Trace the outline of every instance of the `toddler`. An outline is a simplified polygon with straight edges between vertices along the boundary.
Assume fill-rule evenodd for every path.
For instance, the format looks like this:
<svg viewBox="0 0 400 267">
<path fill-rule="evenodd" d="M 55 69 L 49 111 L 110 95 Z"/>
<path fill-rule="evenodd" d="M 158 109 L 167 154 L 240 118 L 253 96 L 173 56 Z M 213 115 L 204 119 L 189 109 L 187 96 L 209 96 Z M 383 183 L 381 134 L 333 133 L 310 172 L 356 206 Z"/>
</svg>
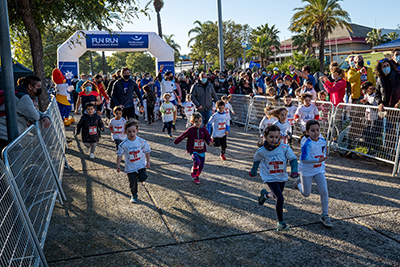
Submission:
<svg viewBox="0 0 400 267">
<path fill-rule="evenodd" d="M 222 161 L 226 160 L 225 153 L 227 146 L 227 135 L 229 134 L 230 126 L 230 121 L 227 114 L 225 112 L 225 104 L 222 100 L 218 100 L 216 104 L 216 108 L 217 112 L 212 115 L 209 120 L 207 125 L 207 129 L 210 133 L 212 127 L 212 139 L 215 147 L 221 147 L 221 152 L 220 157 Z"/>
<path fill-rule="evenodd" d="M 270 106 L 268 106 L 264 108 L 264 111 L 265 115 L 261 121 L 259 127 L 260 137 L 262 138 L 264 137 L 263 133 L 267 126 L 271 125 L 278 120 L 277 119 L 277 118 L 271 114 L 271 111 L 274 110 L 274 107 Z"/>
<path fill-rule="evenodd" d="M 194 111 L 195 107 L 192 101 L 191 100 L 191 96 L 188 94 L 186 97 L 186 101 L 184 104 L 183 102 L 184 112 L 186 115 L 187 119 L 186 128 L 189 128 L 192 124 L 193 119 L 191 118 Z"/>
<path fill-rule="evenodd" d="M 113 113 L 115 117 L 110 121 L 109 126 L 112 138 L 115 143 L 117 151 L 118 150 L 118 146 L 126 137 L 124 126 L 125 122 L 126 124 L 126 120 L 122 117 L 123 111 L 121 107 L 117 106 L 113 108 Z"/>
<path fill-rule="evenodd" d="M 171 132 L 173 119 L 173 115 L 175 111 L 175 107 L 170 101 L 171 96 L 169 93 L 165 93 L 163 97 L 163 98 L 165 102 L 161 105 L 160 110 L 162 114 L 162 119 L 164 124 L 162 130 L 162 132 L 165 132 L 165 129 L 167 129 L 168 134 L 171 138 L 172 137 Z"/>
<path fill-rule="evenodd" d="M 301 101 L 303 105 L 299 106 L 296 111 L 295 115 L 295 119 L 298 123 L 300 120 L 300 122 L 303 134 L 306 130 L 306 122 L 312 119 L 318 120 L 319 118 L 319 114 L 318 110 L 315 105 L 311 104 L 312 99 L 312 95 L 307 93 L 305 93 L 301 95 Z"/>
</svg>

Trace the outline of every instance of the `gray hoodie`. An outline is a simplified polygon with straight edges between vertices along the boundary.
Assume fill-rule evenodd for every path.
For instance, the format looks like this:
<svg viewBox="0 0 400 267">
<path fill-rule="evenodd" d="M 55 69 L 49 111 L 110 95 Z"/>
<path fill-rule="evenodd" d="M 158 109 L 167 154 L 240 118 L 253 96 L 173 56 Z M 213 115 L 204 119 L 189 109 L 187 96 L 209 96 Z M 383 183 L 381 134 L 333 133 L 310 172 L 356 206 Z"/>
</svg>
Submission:
<svg viewBox="0 0 400 267">
<path fill-rule="evenodd" d="M 41 112 L 36 109 L 31 96 L 28 92 L 26 88 L 22 86 L 18 86 L 16 89 L 17 93 L 15 97 L 17 116 L 18 131 L 20 135 L 29 125 L 34 123 L 46 117 L 50 117 L 46 114 Z M 8 140 L 7 135 L 7 131 L 6 116 L 2 116 L 0 119 L 0 139 L 4 140 Z M 0 110 L 5 111 L 5 104 L 0 106 Z"/>
<path fill-rule="evenodd" d="M 213 106 L 213 100 L 214 102 L 218 101 L 216 93 L 212 84 L 208 82 L 204 84 L 202 84 L 198 82 L 193 85 L 190 92 L 192 101 L 195 105 L 197 109 L 198 112 L 204 112 L 210 110 L 212 110 Z M 198 109 L 199 106 L 202 106 L 202 108 Z"/>
</svg>

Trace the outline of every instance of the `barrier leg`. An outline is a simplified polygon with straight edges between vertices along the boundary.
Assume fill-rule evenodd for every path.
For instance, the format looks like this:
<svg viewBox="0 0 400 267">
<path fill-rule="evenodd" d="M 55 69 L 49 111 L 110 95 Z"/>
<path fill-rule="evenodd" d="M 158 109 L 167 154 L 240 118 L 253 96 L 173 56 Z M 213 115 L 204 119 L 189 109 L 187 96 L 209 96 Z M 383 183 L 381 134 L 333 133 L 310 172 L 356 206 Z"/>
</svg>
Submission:
<svg viewBox="0 0 400 267">
<path fill-rule="evenodd" d="M 395 161 L 394 164 L 395 162 L 392 173 L 393 178 L 396 174 L 397 171 L 397 177 L 399 177 L 399 170 L 398 172 L 399 166 L 400 149 L 400 139 L 398 139 L 396 153 Z"/>
</svg>

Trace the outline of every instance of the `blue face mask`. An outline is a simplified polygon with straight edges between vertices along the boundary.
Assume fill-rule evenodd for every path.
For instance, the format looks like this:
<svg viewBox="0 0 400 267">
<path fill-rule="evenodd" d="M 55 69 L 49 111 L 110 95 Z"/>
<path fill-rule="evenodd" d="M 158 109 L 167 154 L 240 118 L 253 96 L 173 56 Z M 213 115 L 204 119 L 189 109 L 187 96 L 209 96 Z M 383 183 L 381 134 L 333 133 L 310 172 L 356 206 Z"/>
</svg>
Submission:
<svg viewBox="0 0 400 267">
<path fill-rule="evenodd" d="M 400 63 L 400 55 L 397 55 L 396 58 L 396 62 L 399 63 Z"/>
<path fill-rule="evenodd" d="M 91 92 L 92 91 L 92 87 L 91 86 L 87 86 L 86 88 L 85 86 L 85 91 L 87 92 Z"/>
<path fill-rule="evenodd" d="M 225 79 L 219 79 L 219 82 L 223 83 L 224 81 L 225 83 Z"/>
<path fill-rule="evenodd" d="M 277 83 L 277 85 L 280 89 L 281 88 L 283 84 L 281 83 Z"/>
<path fill-rule="evenodd" d="M 202 78 L 201 81 L 203 84 L 207 82 L 209 80 L 206 78 Z"/>
<path fill-rule="evenodd" d="M 356 65 L 354 61 L 351 61 L 350 64 L 350 66 L 354 68 Z"/>
<path fill-rule="evenodd" d="M 150 77 L 146 77 L 146 80 L 150 80 Z"/>
<path fill-rule="evenodd" d="M 89 81 L 92 81 L 92 78 L 89 78 Z"/>
<path fill-rule="evenodd" d="M 260 77 L 255 77 L 254 79 L 256 82 L 259 78 Z"/>
<path fill-rule="evenodd" d="M 267 74 L 267 72 L 263 71 L 262 74 L 266 76 Z"/>
<path fill-rule="evenodd" d="M 388 74 L 391 72 L 391 67 L 389 66 L 384 68 L 383 69 L 383 73 L 387 75 Z"/>
</svg>

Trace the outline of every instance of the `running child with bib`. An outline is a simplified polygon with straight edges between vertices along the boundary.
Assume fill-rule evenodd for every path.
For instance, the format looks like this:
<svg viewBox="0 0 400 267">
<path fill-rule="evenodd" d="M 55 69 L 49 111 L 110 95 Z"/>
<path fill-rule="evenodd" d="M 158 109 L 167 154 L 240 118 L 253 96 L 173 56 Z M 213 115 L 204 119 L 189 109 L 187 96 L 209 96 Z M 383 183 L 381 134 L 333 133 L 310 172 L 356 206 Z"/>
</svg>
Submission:
<svg viewBox="0 0 400 267">
<path fill-rule="evenodd" d="M 215 106 L 217 110 L 210 118 L 207 125 L 207 129 L 210 133 L 212 129 L 212 139 L 215 147 L 221 147 L 221 152 L 220 157 L 222 161 L 226 160 L 225 154 L 227 146 L 227 136 L 230 130 L 230 121 L 228 116 L 225 112 L 225 104 L 222 100 L 218 100 Z"/>
<path fill-rule="evenodd" d="M 318 120 L 319 118 L 319 112 L 316 106 L 311 103 L 312 99 L 312 95 L 308 93 L 305 93 L 301 95 L 301 101 L 303 105 L 299 106 L 295 114 L 295 120 L 300 123 L 303 134 L 305 133 L 306 129 L 306 125 L 307 121 L 312 120 Z"/>
<path fill-rule="evenodd" d="M 123 109 L 119 106 L 115 106 L 113 110 L 113 113 L 115 117 L 110 121 L 109 126 L 112 138 L 115 143 L 117 151 L 118 150 L 118 146 L 126 137 L 124 126 L 126 122 L 126 121 L 123 117 L 122 119 Z"/>
<path fill-rule="evenodd" d="M 306 125 L 306 136 L 301 141 L 301 152 L 299 168 L 300 176 L 294 183 L 293 187 L 299 190 L 303 196 L 308 197 L 311 193 L 312 182 L 314 181 L 317 185 L 320 196 L 322 208 L 322 215 L 320 219 L 324 226 L 328 228 L 332 227 L 331 221 L 328 215 L 328 211 L 329 199 L 326 179 L 324 174 L 325 174 L 326 149 L 327 143 L 320 135 L 320 125 L 318 121 L 314 120 L 309 120 Z"/>
<path fill-rule="evenodd" d="M 282 142 L 280 138 L 280 128 L 276 125 L 269 125 L 264 132 L 265 141 L 262 147 L 259 148 L 254 156 L 253 166 L 249 174 L 252 177 L 256 176 L 258 168 L 260 167 L 260 175 L 264 183 L 266 183 L 272 192 L 268 192 L 266 189 L 262 189 L 258 201 L 259 205 L 263 205 L 268 198 L 275 198 L 276 204 L 276 213 L 278 222 L 277 225 L 277 231 L 286 231 L 290 229 L 283 219 L 283 207 L 284 201 L 283 192 L 285 183 L 288 179 L 288 174 L 286 170 L 287 161 L 290 161 L 291 171 L 291 177 L 294 178 L 298 177 L 298 164 L 296 156 L 290 147 Z"/>
<path fill-rule="evenodd" d="M 274 110 L 270 113 L 278 119 L 277 121 L 272 124 L 279 126 L 280 130 L 280 138 L 283 142 L 284 144 L 288 144 L 292 134 L 292 129 L 290 124 L 287 119 L 288 110 L 284 107 L 280 107 Z"/>
</svg>

